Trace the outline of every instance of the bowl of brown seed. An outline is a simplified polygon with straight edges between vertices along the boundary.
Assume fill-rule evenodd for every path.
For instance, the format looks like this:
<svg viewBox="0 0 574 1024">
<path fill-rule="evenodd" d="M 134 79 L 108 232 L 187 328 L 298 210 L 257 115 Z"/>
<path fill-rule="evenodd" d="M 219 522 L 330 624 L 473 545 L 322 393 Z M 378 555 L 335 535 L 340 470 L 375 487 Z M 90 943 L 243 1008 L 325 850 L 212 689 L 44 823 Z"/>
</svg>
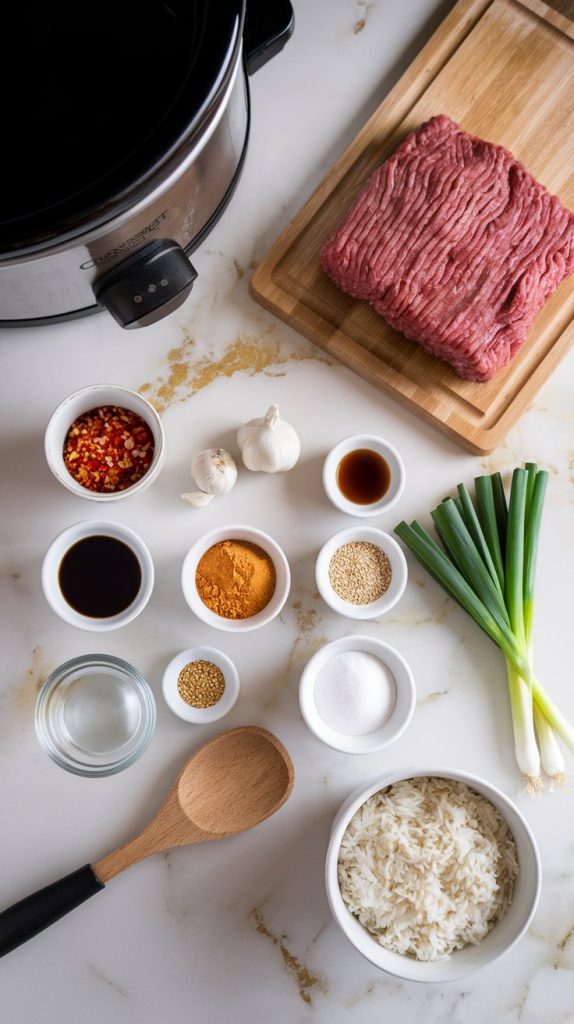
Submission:
<svg viewBox="0 0 574 1024">
<path fill-rule="evenodd" d="M 315 571 L 317 587 L 322 598 L 333 610 L 347 617 L 364 620 L 377 618 L 387 613 L 400 599 L 405 589 L 408 575 L 406 559 L 400 546 L 389 534 L 372 527 L 355 526 L 340 531 L 330 538 L 322 547 L 317 558 Z"/>
<path fill-rule="evenodd" d="M 186 721 L 197 724 L 208 724 L 220 719 L 230 711 L 236 702 L 240 687 L 237 669 L 229 657 L 218 649 L 205 646 L 197 646 L 182 651 L 171 660 L 164 671 L 162 688 L 165 701 L 173 712 Z"/>
</svg>

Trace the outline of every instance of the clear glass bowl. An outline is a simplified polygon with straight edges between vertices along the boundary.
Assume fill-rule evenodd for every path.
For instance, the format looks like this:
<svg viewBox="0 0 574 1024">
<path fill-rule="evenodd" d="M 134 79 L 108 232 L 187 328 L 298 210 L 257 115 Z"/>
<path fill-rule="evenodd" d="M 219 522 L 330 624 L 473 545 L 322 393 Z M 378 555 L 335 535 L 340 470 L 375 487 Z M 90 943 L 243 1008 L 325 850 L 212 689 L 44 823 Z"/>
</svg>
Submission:
<svg viewBox="0 0 574 1024">
<path fill-rule="evenodd" d="M 130 664 L 113 656 L 94 654 L 71 659 L 58 667 L 45 682 L 37 698 L 35 713 L 35 728 L 40 743 L 50 758 L 61 767 L 76 775 L 102 777 L 120 772 L 135 762 L 147 748 L 155 729 L 156 707 L 152 691 L 143 676 Z"/>
</svg>

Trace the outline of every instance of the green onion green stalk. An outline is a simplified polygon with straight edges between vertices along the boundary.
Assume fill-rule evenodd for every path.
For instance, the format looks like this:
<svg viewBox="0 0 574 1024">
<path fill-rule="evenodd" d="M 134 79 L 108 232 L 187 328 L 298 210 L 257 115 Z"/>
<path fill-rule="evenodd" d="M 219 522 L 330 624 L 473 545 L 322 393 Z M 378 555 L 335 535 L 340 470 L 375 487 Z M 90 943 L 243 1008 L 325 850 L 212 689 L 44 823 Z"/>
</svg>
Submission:
<svg viewBox="0 0 574 1024">
<path fill-rule="evenodd" d="M 513 471 L 508 504 L 500 473 L 475 478 L 475 502 L 463 484 L 458 484 L 457 497 L 444 499 L 431 515 L 441 546 L 417 521 L 400 523 L 394 530 L 429 573 L 497 645 L 505 656 L 517 762 L 529 793 L 538 794 L 543 788 L 541 767 L 554 785 L 565 781 L 564 761 L 557 736 L 574 752 L 574 729 L 560 712 L 534 675 L 532 642 L 535 578 L 538 541 L 548 474 L 532 463 Z"/>
</svg>

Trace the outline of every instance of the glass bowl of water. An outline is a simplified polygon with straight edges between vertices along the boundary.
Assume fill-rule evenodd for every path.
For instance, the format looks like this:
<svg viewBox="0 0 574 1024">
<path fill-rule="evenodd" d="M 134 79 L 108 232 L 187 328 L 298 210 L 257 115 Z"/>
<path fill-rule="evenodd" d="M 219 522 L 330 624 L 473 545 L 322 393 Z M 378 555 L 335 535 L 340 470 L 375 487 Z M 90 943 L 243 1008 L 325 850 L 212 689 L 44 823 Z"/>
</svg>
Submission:
<svg viewBox="0 0 574 1024">
<path fill-rule="evenodd" d="M 74 658 L 62 664 L 48 677 L 38 696 L 35 713 L 35 728 L 40 743 L 50 758 L 61 767 L 75 775 L 101 777 L 120 772 L 135 762 L 146 749 L 153 735 L 156 719 L 156 705 L 150 686 L 136 668 L 121 659 L 107 655 L 93 654 Z"/>
</svg>

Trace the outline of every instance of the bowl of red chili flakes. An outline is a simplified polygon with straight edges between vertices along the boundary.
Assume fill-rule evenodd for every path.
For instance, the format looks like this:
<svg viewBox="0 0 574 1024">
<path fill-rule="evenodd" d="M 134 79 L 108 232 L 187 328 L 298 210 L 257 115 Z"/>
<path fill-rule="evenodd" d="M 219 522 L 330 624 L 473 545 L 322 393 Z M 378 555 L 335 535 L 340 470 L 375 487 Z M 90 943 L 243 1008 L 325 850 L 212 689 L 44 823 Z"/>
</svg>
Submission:
<svg viewBox="0 0 574 1024">
<path fill-rule="evenodd" d="M 45 451 L 48 464 L 55 477 L 73 494 L 99 501 L 118 500 L 142 491 L 156 479 L 164 462 L 166 452 L 164 431 L 159 415 L 150 403 L 137 393 L 119 385 L 101 384 L 82 388 L 65 399 L 55 410 L 48 424 L 45 436 Z"/>
</svg>

